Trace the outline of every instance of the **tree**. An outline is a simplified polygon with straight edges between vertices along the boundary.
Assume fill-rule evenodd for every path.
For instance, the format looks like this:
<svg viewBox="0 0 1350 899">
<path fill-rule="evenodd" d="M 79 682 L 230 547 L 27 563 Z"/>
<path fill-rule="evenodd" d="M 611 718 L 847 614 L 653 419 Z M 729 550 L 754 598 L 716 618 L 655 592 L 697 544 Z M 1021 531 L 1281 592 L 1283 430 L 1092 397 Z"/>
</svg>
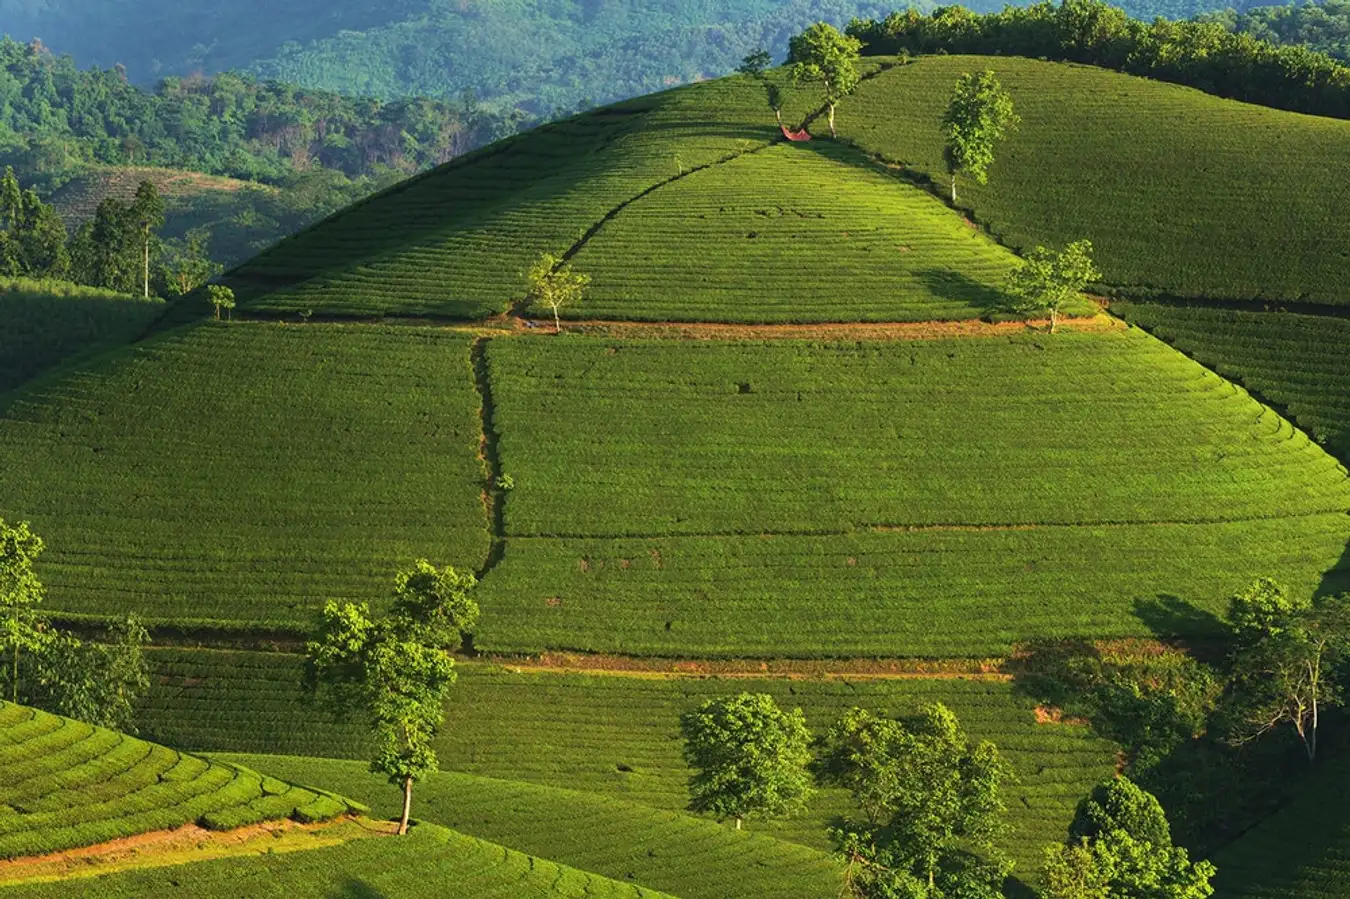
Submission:
<svg viewBox="0 0 1350 899">
<path fill-rule="evenodd" d="M 154 232 L 165 223 L 165 205 L 154 184 L 148 180 L 144 180 L 139 183 L 135 197 L 129 209 L 129 217 L 139 236 L 143 255 L 143 296 L 149 298 L 151 248 L 154 240 Z"/>
<path fill-rule="evenodd" d="M 1269 579 L 1260 579 L 1230 601 L 1230 620 L 1236 644 L 1231 662 L 1233 677 L 1230 686 L 1230 742 L 1246 744 L 1286 724 L 1292 726 L 1311 764 L 1315 759 L 1322 711 L 1340 705 L 1343 699 L 1338 670 L 1350 647 L 1350 596 L 1328 597 L 1316 602 L 1291 599 L 1279 584 Z"/>
<path fill-rule="evenodd" d="M 835 115 L 837 103 L 855 90 L 861 79 L 858 66 L 862 44 L 856 37 L 842 33 L 828 23 L 818 22 L 790 40 L 788 61 L 791 65 L 790 76 L 794 83 L 820 83 L 828 109 L 829 125 L 832 137 L 837 137 Z"/>
<path fill-rule="evenodd" d="M 1079 240 L 1068 245 L 1063 251 L 1056 253 L 1040 245 L 1030 252 L 1022 264 L 1011 273 L 1006 289 L 1012 300 L 1009 307 L 1016 312 L 1029 315 L 1045 310 L 1051 315 L 1051 334 L 1056 331 L 1060 311 L 1066 303 L 1082 294 L 1088 284 L 1102 277 L 1092 261 L 1092 243 L 1087 240 Z"/>
<path fill-rule="evenodd" d="M 470 574 L 459 574 L 452 568 L 437 569 L 422 559 L 397 576 L 391 612 L 381 620 L 372 619 L 368 605 L 326 603 L 319 628 L 307 645 L 306 685 L 313 693 L 321 690 L 340 714 L 365 713 L 377 742 L 369 770 L 383 774 L 404 791 L 399 835 L 408 831 L 414 782 L 438 768 L 432 741 L 444 720 L 444 700 L 456 678 L 453 661 L 445 650 L 458 646 L 463 634 L 476 625 L 479 609 L 469 594 L 477 582 Z"/>
<path fill-rule="evenodd" d="M 692 810 L 735 819 L 738 831 L 744 818 L 754 815 L 773 817 L 789 814 L 799 808 L 811 791 L 807 766 L 811 759 L 810 738 L 801 709 L 783 712 L 770 695 L 743 693 L 733 697 L 710 700 L 681 717 L 681 729 L 685 741 L 684 758 L 696 770 L 689 783 Z"/>
<path fill-rule="evenodd" d="M 1210 882 L 1216 870 L 1209 861 L 1191 862 L 1185 849 L 1173 845 L 1166 816 L 1156 798 L 1126 778 L 1119 777 L 1096 788 L 1079 805 L 1065 844 L 1047 849 L 1045 873 L 1051 899 L 1203 899 L 1214 894 Z"/>
<path fill-rule="evenodd" d="M 1002 886 L 1011 867 L 994 842 L 1003 829 L 1001 787 L 1012 775 L 992 743 L 969 744 L 955 715 L 941 703 L 926 708 L 914 721 L 895 721 L 855 707 L 829 732 L 828 776 L 851 792 L 864 820 L 847 822 L 831 833 L 846 862 L 848 883 L 855 895 L 866 897 L 959 896 L 971 899 L 1002 897 Z"/>
<path fill-rule="evenodd" d="M 590 283 L 590 276 L 573 272 L 570 265 L 552 254 L 545 252 L 527 273 L 528 297 L 532 303 L 542 304 L 552 310 L 555 320 L 555 334 L 561 331 L 559 311 L 562 307 L 579 302 Z"/>
<path fill-rule="evenodd" d="M 220 320 L 220 314 L 222 309 L 229 311 L 236 307 L 235 293 L 227 285 L 211 284 L 207 288 L 209 302 L 213 305 L 216 320 Z"/>
<path fill-rule="evenodd" d="M 222 266 L 210 259 L 207 246 L 212 234 L 205 228 L 199 227 L 187 231 L 183 241 L 168 242 L 166 248 L 167 259 L 162 263 L 161 270 L 167 293 L 177 296 L 184 296 L 201 286 L 222 270 Z"/>
<path fill-rule="evenodd" d="M 33 563 L 46 547 L 43 540 L 32 532 L 27 521 L 12 527 L 0 518 L 0 645 L 11 657 L 10 681 L 12 701 L 18 703 L 19 695 L 21 653 L 39 651 L 47 641 L 38 607 L 43 598 L 43 587 L 33 571 Z"/>
<path fill-rule="evenodd" d="M 758 48 L 743 58 L 741 65 L 737 68 L 736 72 L 755 78 L 762 78 L 766 69 L 772 64 L 771 54 L 763 48 Z"/>
<path fill-rule="evenodd" d="M 957 82 L 954 93 L 942 121 L 947 140 L 944 155 L 951 178 L 951 202 L 957 202 L 957 173 L 966 172 L 980 184 L 987 184 L 987 171 L 994 158 L 994 146 L 1019 120 L 1013 109 L 1012 99 L 990 70 L 979 73 L 965 73 Z"/>
<path fill-rule="evenodd" d="M 42 649 L 33 656 L 33 670 L 25 682 L 22 694 L 25 703 L 95 725 L 134 732 L 133 713 L 136 700 L 149 685 L 148 668 L 142 652 L 150 637 L 136 616 L 130 615 L 110 626 L 102 642 L 83 641 L 68 633 L 51 632 Z"/>
</svg>

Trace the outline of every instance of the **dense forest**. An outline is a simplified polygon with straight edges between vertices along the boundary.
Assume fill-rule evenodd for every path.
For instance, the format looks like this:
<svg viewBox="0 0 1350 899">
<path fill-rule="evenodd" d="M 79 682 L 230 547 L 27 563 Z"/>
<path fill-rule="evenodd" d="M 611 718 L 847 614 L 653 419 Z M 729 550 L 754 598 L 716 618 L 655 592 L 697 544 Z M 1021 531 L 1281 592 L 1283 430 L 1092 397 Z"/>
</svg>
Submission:
<svg viewBox="0 0 1350 899">
<path fill-rule="evenodd" d="M 231 4 L 184 4 L 171 0 L 113 0 L 92 4 L 69 0 L 0 0 L 0 30 L 25 41 L 35 37 L 87 64 L 109 68 L 121 63 L 132 82 L 150 86 L 164 76 L 237 70 L 326 90 L 388 98 L 411 96 L 458 98 L 467 90 L 498 110 L 520 107 L 538 116 L 650 92 L 673 84 L 730 73 L 746 53 L 763 46 L 782 59 L 790 36 L 819 19 L 840 25 L 854 17 L 881 17 L 896 5 L 874 0 L 401 0 L 376 3 L 371 0 L 301 1 L 278 5 L 249 0 Z M 1231 5 L 1223 0 L 1126 0 L 1121 4 L 1134 18 L 1185 18 Z M 970 0 L 974 12 L 1001 9 L 1002 0 Z M 915 0 L 910 7 L 926 13 L 940 4 L 934 0 Z"/>
<path fill-rule="evenodd" d="M 1258 6 L 1241 13 L 1233 9 L 1206 14 L 1200 18 L 1206 21 L 1218 22 L 1236 33 L 1245 34 L 1274 44 L 1289 45 L 1300 45 L 1350 63 L 1350 0 L 1325 0 L 1319 3 L 1306 2 L 1279 6 Z"/>
</svg>

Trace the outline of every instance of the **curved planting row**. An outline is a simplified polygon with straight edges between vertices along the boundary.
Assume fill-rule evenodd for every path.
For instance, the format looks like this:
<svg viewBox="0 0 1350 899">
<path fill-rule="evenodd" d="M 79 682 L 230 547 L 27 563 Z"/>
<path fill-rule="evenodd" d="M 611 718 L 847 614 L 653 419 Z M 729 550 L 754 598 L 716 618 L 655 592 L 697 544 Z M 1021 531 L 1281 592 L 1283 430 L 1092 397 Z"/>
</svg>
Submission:
<svg viewBox="0 0 1350 899">
<path fill-rule="evenodd" d="M 292 817 L 306 821 L 326 820 L 347 812 L 353 806 L 329 794 L 300 788 L 236 765 L 214 762 L 111 731 L 10 703 L 0 704 L 0 858 L 42 854 L 196 822 L 206 828 L 223 830 L 274 819 Z"/>
</svg>

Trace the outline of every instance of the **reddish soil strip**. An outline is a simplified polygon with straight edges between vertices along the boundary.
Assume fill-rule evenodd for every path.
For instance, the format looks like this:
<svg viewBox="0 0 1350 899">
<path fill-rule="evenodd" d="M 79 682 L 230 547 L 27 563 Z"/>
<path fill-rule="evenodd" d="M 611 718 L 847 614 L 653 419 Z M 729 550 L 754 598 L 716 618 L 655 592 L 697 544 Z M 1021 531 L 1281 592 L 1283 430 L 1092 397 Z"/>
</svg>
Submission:
<svg viewBox="0 0 1350 899">
<path fill-rule="evenodd" d="M 644 658 L 599 654 L 553 652 L 531 657 L 486 656 L 483 660 L 516 670 L 546 673 L 600 674 L 609 676 L 774 679 L 922 679 L 945 678 L 1007 681 L 1012 675 L 1001 671 L 1002 661 L 997 659 L 962 659 L 940 660 L 906 659 L 873 660 L 867 659 L 845 660 L 699 660 L 660 658 Z"/>
<path fill-rule="evenodd" d="M 1048 332 L 1050 320 L 1040 320 L 993 323 L 976 320 L 945 322 L 881 323 L 759 324 L 761 325 L 699 322 L 628 322 L 601 320 L 565 321 L 563 330 L 574 333 L 621 338 L 645 338 L 699 340 L 906 340 L 1005 336 L 1032 331 Z M 1104 314 L 1084 318 L 1062 319 L 1058 328 L 1067 331 L 1111 331 L 1126 328 L 1125 323 Z M 527 330 L 542 334 L 553 334 L 551 323 L 536 322 L 532 329 L 523 319 L 512 319 L 514 330 Z"/>
<path fill-rule="evenodd" d="M 384 836 L 394 832 L 397 824 L 345 818 L 335 822 L 304 824 L 289 820 L 271 821 L 227 831 L 211 831 L 191 823 L 175 829 L 154 831 L 80 848 L 42 855 L 0 860 L 0 883 L 100 874 L 115 870 L 162 866 L 265 850 L 287 837 L 292 838 L 287 848 L 299 849 L 294 837 L 314 835 L 317 846 L 365 836 Z"/>
</svg>

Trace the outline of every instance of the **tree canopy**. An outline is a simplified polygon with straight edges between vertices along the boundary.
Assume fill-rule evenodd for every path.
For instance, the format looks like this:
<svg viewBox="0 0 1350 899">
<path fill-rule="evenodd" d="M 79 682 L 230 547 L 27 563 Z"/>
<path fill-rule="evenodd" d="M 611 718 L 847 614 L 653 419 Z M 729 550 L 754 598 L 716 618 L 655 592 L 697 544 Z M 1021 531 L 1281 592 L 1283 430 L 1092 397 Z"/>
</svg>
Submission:
<svg viewBox="0 0 1350 899">
<path fill-rule="evenodd" d="M 965 73 L 958 81 L 942 122 L 947 139 L 944 154 L 951 177 L 951 200 L 957 202 L 956 180 L 958 172 L 965 172 L 982 185 L 988 182 L 987 172 L 994 159 L 994 146 L 1018 122 L 1011 97 L 998 81 L 992 71 Z"/>
<path fill-rule="evenodd" d="M 860 82 L 859 61 L 862 44 L 856 37 L 842 33 L 827 22 L 818 22 L 790 40 L 788 61 L 791 65 L 790 76 L 795 83 L 815 83 L 821 86 L 827 106 L 831 135 L 836 137 L 835 110 L 839 101 L 853 92 Z"/>
<path fill-rule="evenodd" d="M 1056 330 L 1061 309 L 1073 299 L 1081 295 L 1089 284 L 1099 279 L 1101 275 L 1092 260 L 1092 244 L 1087 239 L 1071 242 L 1064 250 L 1056 252 L 1039 245 L 1028 253 L 1022 264 L 1011 274 L 1007 286 L 1011 310 L 1023 314 L 1033 314 L 1046 311 L 1051 315 L 1051 334 Z"/>
</svg>

